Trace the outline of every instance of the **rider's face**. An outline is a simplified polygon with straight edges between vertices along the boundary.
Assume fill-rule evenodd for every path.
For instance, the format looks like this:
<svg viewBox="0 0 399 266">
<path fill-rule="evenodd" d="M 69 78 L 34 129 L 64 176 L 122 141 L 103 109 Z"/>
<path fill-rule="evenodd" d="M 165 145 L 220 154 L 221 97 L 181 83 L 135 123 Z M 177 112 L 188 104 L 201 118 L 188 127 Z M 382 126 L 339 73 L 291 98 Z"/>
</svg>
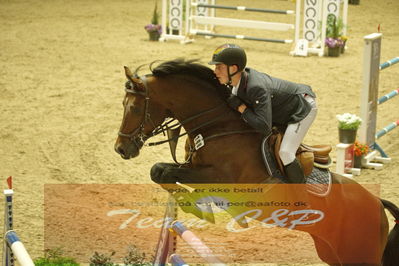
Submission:
<svg viewBox="0 0 399 266">
<path fill-rule="evenodd" d="M 215 67 L 214 73 L 218 79 L 221 84 L 225 84 L 229 82 L 228 74 L 227 70 L 228 66 L 224 64 L 216 64 Z"/>
</svg>

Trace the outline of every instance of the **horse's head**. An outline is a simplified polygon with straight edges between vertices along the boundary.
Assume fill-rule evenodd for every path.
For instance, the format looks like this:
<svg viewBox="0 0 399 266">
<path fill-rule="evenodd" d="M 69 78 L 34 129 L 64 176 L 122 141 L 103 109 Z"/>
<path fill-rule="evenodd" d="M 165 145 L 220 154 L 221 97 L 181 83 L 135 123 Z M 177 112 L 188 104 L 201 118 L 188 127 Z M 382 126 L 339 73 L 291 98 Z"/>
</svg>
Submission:
<svg viewBox="0 0 399 266">
<path fill-rule="evenodd" d="M 238 114 L 228 107 L 224 100 L 232 92 L 226 86 L 222 86 L 217 80 L 212 70 L 192 60 L 178 59 L 164 62 L 154 68 L 150 67 L 152 74 L 140 77 L 136 75 L 138 68 L 133 75 L 127 67 L 124 67 L 128 81 L 125 88 L 126 94 L 123 102 L 124 113 L 117 140 L 115 144 L 115 151 L 125 159 L 136 157 L 147 139 L 160 133 L 169 132 L 179 125 L 185 129 L 185 133 L 193 139 L 202 132 L 219 127 L 225 127 L 228 120 L 238 120 Z M 147 145 L 156 145 L 161 143 L 155 142 Z M 175 119 L 167 122 L 165 118 Z M 179 124 L 172 124 L 176 119 Z"/>
<path fill-rule="evenodd" d="M 114 146 L 116 152 L 121 155 L 122 158 L 129 159 L 139 155 L 139 151 L 157 126 L 161 125 L 167 116 L 168 110 L 151 98 L 151 92 L 149 88 L 146 84 L 147 77 L 140 78 L 136 74 L 132 74 L 129 68 L 125 67 L 125 73 L 128 80 L 126 83 L 125 88 L 126 93 L 123 102 L 124 112 L 122 121 L 116 142 Z"/>
</svg>

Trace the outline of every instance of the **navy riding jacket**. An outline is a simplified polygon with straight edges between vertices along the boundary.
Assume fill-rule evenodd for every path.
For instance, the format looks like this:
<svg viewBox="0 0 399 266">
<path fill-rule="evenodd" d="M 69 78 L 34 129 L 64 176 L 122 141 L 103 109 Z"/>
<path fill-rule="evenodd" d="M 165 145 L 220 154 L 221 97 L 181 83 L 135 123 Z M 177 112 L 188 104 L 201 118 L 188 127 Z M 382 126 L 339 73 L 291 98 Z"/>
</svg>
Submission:
<svg viewBox="0 0 399 266">
<path fill-rule="evenodd" d="M 283 126 L 300 121 L 308 115 L 311 109 L 311 105 L 305 100 L 304 95 L 309 95 L 315 98 L 316 96 L 310 86 L 292 82 L 272 77 L 264 73 L 261 73 L 251 68 L 246 68 L 243 72 L 238 90 L 237 95 L 248 107 L 242 114 L 242 119 L 251 126 L 262 133 L 267 134 L 271 131 L 272 125 L 278 125 Z"/>
</svg>

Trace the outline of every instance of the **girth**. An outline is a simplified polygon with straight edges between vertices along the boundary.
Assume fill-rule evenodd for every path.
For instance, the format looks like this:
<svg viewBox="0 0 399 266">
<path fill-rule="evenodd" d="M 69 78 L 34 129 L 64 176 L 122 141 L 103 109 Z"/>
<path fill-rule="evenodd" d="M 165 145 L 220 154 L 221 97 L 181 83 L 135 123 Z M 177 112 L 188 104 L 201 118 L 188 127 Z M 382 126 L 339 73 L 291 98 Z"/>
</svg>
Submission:
<svg viewBox="0 0 399 266">
<path fill-rule="evenodd" d="M 178 127 L 173 129 L 169 128 L 167 130 L 168 141 L 172 157 L 175 162 L 179 165 L 183 165 L 190 162 L 192 157 L 192 154 L 196 151 L 203 147 L 209 140 L 214 139 L 220 137 L 231 135 L 240 134 L 255 133 L 259 133 L 259 132 L 253 129 L 245 130 L 235 130 L 217 133 L 209 136 L 203 137 L 202 134 L 198 134 L 194 139 L 194 146 L 193 148 L 191 144 L 190 147 L 189 153 L 186 159 L 183 163 L 179 163 L 177 160 L 176 155 L 176 150 L 179 137 L 183 134 L 180 134 L 181 126 Z M 201 144 L 197 146 L 196 140 L 197 141 L 201 141 Z"/>
</svg>

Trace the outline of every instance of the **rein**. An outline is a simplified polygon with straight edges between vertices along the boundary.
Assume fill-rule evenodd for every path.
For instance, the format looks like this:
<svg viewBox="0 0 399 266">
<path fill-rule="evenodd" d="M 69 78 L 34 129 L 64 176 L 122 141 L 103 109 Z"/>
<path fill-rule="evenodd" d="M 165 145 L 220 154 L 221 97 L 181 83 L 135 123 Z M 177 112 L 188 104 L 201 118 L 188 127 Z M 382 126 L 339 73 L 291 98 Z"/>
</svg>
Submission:
<svg viewBox="0 0 399 266">
<path fill-rule="evenodd" d="M 199 113 L 186 119 L 181 122 L 178 121 L 177 123 L 171 126 L 168 126 L 168 124 L 177 121 L 177 119 L 173 119 L 159 126 L 152 132 L 150 137 L 163 133 L 167 130 L 174 129 L 175 126 L 179 127 L 184 125 L 193 120 L 218 109 L 223 106 L 219 105 L 215 107 L 205 111 Z M 215 118 L 200 125 L 191 130 L 169 139 L 161 141 L 148 143 L 147 142 L 146 146 L 154 146 L 166 143 L 173 139 L 179 138 L 186 135 L 194 132 L 199 129 L 215 122 L 219 119 L 224 116 L 224 113 Z"/>
<path fill-rule="evenodd" d="M 179 163 L 176 158 L 176 147 L 179 138 L 194 132 L 202 128 L 210 125 L 216 122 L 220 119 L 225 116 L 225 112 L 206 122 L 201 124 L 190 130 L 183 133 L 179 134 L 181 127 L 193 120 L 202 116 L 213 112 L 223 107 L 223 105 L 219 105 L 210 109 L 206 110 L 187 118 L 181 122 L 174 118 L 168 121 L 163 122 L 160 126 L 156 126 L 152 120 L 149 111 L 150 98 L 147 83 L 146 76 L 138 77 L 135 73 L 135 78 L 139 79 L 143 82 L 144 88 L 144 92 L 135 88 L 135 83 L 130 80 L 126 83 L 125 88 L 126 93 L 143 96 L 145 99 L 144 115 L 139 127 L 135 129 L 130 133 L 124 133 L 120 131 L 118 133 L 119 136 L 127 138 L 134 142 L 137 147 L 143 146 L 157 146 L 168 142 L 170 144 L 170 148 L 173 160 L 179 165 L 182 165 L 190 162 L 193 153 L 204 145 L 205 140 L 210 140 L 219 137 L 237 134 L 250 133 L 256 133 L 256 130 L 242 130 L 222 132 L 203 138 L 201 134 L 197 135 L 194 139 L 195 144 L 194 148 L 190 146 L 189 156 L 184 163 Z M 146 140 L 161 133 L 165 136 L 166 131 L 169 137 L 166 140 L 144 144 Z M 154 127 L 154 130 L 148 135 L 144 133 L 144 128 L 147 123 L 151 123 Z M 179 135 L 170 137 L 170 135 L 175 135 L 177 131 Z M 196 139 L 200 137 L 199 141 Z M 198 142 L 201 143 L 197 146 Z"/>
</svg>

